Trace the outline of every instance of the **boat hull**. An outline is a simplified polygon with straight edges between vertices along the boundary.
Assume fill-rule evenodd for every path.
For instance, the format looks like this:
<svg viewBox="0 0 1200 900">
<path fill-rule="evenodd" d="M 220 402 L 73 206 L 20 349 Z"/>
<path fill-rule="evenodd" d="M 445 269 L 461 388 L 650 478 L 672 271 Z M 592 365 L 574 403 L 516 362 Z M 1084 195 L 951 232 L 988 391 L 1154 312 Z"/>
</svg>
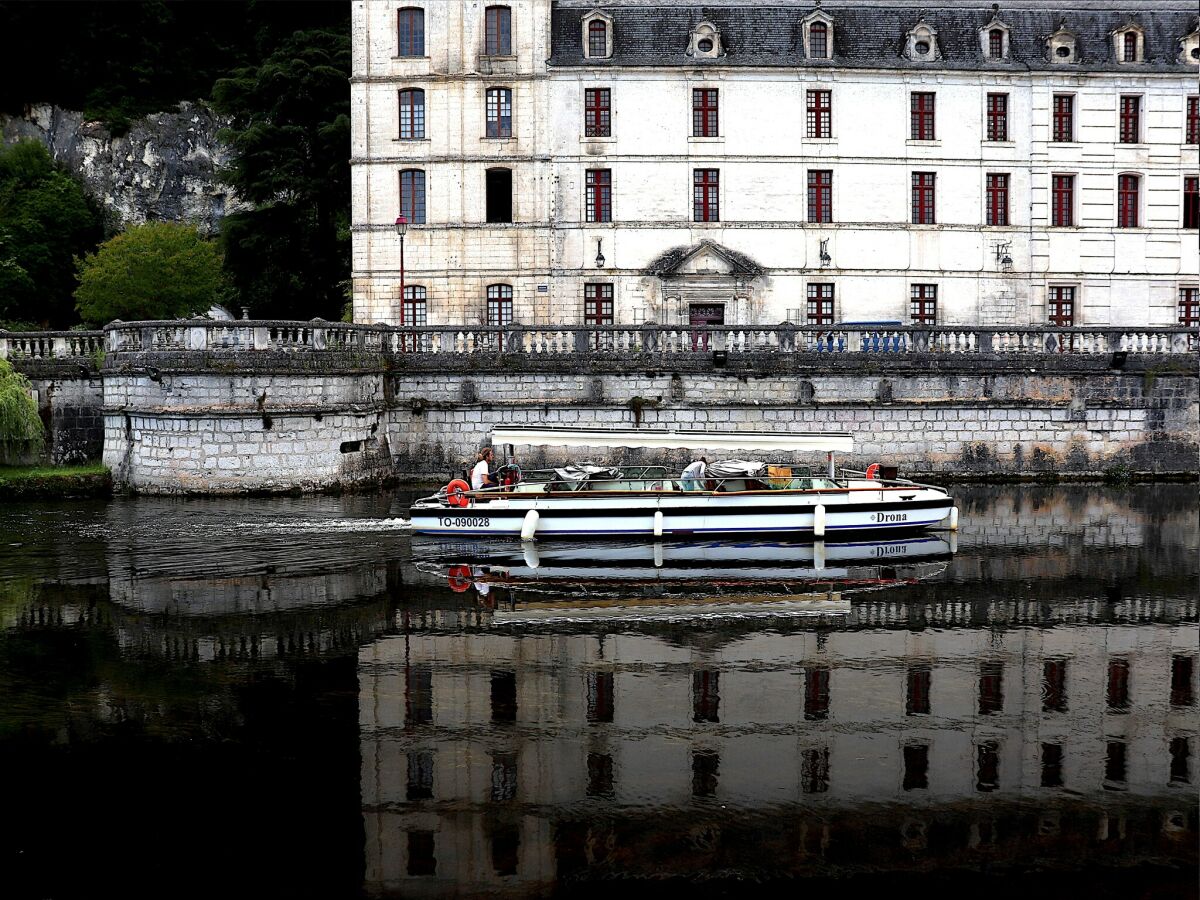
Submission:
<svg viewBox="0 0 1200 900">
<path fill-rule="evenodd" d="M 431 503 L 414 505 L 410 511 L 413 531 L 424 534 L 486 535 L 520 537 L 529 512 L 536 509 L 537 513 L 536 537 L 611 536 L 665 536 L 767 534 L 814 535 L 817 505 L 825 507 L 825 535 L 871 532 L 892 532 L 932 527 L 948 517 L 954 501 L 940 490 L 924 488 L 905 491 L 907 500 L 892 492 L 875 490 L 835 492 L 828 496 L 806 494 L 672 495 L 583 499 L 545 497 L 500 499 L 460 508 Z M 661 523 L 656 527 L 656 512 L 662 512 Z"/>
</svg>

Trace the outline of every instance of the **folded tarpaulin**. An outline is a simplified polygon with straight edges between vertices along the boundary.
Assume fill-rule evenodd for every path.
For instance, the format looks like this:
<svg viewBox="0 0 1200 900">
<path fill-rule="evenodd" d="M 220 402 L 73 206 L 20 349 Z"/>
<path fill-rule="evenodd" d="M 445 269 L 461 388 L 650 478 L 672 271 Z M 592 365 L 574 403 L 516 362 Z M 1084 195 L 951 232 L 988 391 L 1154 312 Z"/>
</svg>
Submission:
<svg viewBox="0 0 1200 900">
<path fill-rule="evenodd" d="M 574 483 L 582 483 L 590 480 L 603 479 L 615 479 L 620 477 L 620 472 L 618 468 L 600 466 L 585 463 L 578 465 L 573 465 L 562 468 L 555 469 L 556 479 L 563 482 Z"/>
<path fill-rule="evenodd" d="M 719 460 L 707 465 L 706 470 L 706 478 L 739 478 L 750 477 L 754 478 L 763 477 L 767 472 L 767 464 L 762 462 L 741 460 Z"/>
</svg>

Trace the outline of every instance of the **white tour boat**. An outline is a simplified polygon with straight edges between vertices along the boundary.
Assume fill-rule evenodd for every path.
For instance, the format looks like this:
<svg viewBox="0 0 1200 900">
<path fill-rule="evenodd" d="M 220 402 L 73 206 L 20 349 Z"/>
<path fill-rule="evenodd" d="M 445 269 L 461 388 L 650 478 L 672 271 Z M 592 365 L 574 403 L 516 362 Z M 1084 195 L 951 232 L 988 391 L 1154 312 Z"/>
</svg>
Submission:
<svg viewBox="0 0 1200 900">
<path fill-rule="evenodd" d="M 824 538 L 828 534 L 929 528 L 946 520 L 949 529 L 957 529 L 957 509 L 945 489 L 896 478 L 882 478 L 876 464 L 866 472 L 835 472 L 834 453 L 853 451 L 853 436 L 843 432 L 797 433 L 582 429 L 505 427 L 492 430 L 492 446 L 537 446 L 549 448 L 675 450 L 784 454 L 825 453 L 827 470 L 819 475 L 807 466 L 728 460 L 711 462 L 703 479 L 688 479 L 661 466 L 622 466 L 574 465 L 551 470 L 523 472 L 513 463 L 499 468 L 500 485 L 473 491 L 463 480 L 454 480 L 435 495 L 416 501 L 409 512 L 415 533 L 508 536 L 528 540 L 540 537 L 621 535 L 672 536 L 772 533 Z"/>
</svg>

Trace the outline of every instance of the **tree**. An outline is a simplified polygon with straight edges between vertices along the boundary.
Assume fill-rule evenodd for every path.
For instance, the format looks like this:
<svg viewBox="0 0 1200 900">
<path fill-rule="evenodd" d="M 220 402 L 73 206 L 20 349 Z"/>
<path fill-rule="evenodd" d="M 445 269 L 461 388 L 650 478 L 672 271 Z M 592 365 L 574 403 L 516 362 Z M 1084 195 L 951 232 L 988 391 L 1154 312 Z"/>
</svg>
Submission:
<svg viewBox="0 0 1200 900">
<path fill-rule="evenodd" d="M 225 283 L 220 248 L 215 242 L 205 240 L 194 227 L 178 223 L 158 222 L 134 227 L 102 244 L 97 251 L 79 261 L 80 283 L 76 292 L 77 308 L 84 321 L 98 326 L 118 318 L 127 321 L 169 319 L 206 312 L 211 305 L 222 300 Z"/>
<path fill-rule="evenodd" d="M 24 376 L 16 372 L 6 360 L 0 358 L 0 462 L 16 461 L 26 456 L 39 454 L 44 446 L 44 432 L 37 408 L 30 392 L 30 383 Z"/>
<path fill-rule="evenodd" d="M 45 147 L 38 142 L 27 141 L 0 147 L 0 320 L 23 319 L 64 328 L 74 321 L 72 297 L 77 284 L 72 258 L 95 247 L 102 235 L 101 218 L 79 184 L 57 168 Z"/>
<path fill-rule="evenodd" d="M 214 85 L 215 107 L 233 120 L 224 136 L 234 150 L 234 160 L 224 177 L 242 197 L 256 203 L 257 209 L 227 217 L 223 226 L 226 267 L 240 295 L 240 305 L 250 306 L 257 316 L 339 319 L 344 301 L 344 283 L 349 279 L 349 175 L 350 133 L 349 112 L 350 42 L 347 33 L 327 29 L 297 32 L 259 66 L 244 68 Z"/>
</svg>

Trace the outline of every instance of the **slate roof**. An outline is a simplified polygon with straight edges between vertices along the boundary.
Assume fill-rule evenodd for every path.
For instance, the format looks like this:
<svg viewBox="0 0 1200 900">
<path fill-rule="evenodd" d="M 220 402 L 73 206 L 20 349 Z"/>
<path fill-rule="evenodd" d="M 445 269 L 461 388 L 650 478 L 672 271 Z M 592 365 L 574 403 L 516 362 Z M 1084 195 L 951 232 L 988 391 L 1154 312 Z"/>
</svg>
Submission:
<svg viewBox="0 0 1200 900">
<path fill-rule="evenodd" d="M 695 245 L 677 247 L 667 251 L 650 263 L 644 270 L 644 274 L 666 277 L 674 276 L 683 264 L 697 254 L 706 249 L 723 258 L 730 264 L 732 275 L 755 276 L 763 274 L 763 268 L 746 255 L 710 240 L 705 239 Z"/>
<path fill-rule="evenodd" d="M 819 8 L 834 20 L 833 59 L 812 61 L 803 56 L 803 20 L 817 8 L 815 3 L 708 4 L 649 2 L 580 3 L 575 0 L 557 0 L 552 11 L 552 54 L 549 62 L 552 67 L 673 66 L 843 67 L 908 69 L 1097 71 L 1196 72 L 1196 66 L 1179 62 L 1180 40 L 1198 27 L 1195 3 L 1148 2 L 1122 7 L 1089 4 L 1083 9 L 1026 5 L 999 9 L 999 19 L 1011 28 L 1009 59 L 992 61 L 982 55 L 978 33 L 995 15 L 992 5 L 854 4 L 825 3 Z M 581 44 L 581 20 L 593 9 L 600 9 L 614 18 L 613 55 L 608 59 L 585 59 Z M 902 55 L 907 34 L 924 12 L 925 22 L 935 29 L 943 59 L 933 62 L 913 62 Z M 1121 64 L 1114 57 L 1110 32 L 1132 21 L 1145 29 L 1145 63 Z M 705 20 L 719 28 L 725 56 L 714 60 L 692 58 L 686 54 L 692 27 Z M 1077 64 L 1050 63 L 1044 42 L 1063 22 L 1077 39 Z"/>
</svg>

